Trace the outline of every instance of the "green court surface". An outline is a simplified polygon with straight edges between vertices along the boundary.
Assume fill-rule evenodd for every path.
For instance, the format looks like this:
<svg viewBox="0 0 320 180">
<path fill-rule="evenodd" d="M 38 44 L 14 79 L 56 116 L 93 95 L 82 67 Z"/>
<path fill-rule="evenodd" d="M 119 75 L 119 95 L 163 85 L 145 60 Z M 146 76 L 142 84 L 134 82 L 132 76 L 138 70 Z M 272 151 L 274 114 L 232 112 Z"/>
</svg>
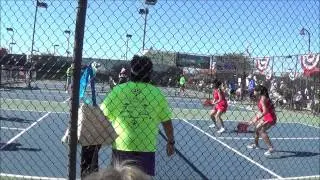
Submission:
<svg viewBox="0 0 320 180">
<path fill-rule="evenodd" d="M 1 109 L 21 110 L 22 109 L 26 111 L 49 112 L 55 112 L 68 113 L 70 109 L 67 101 L 62 102 L 54 101 L 25 100 L 17 99 L 0 98 L 1 104 Z M 283 109 L 277 109 L 278 122 L 286 122 L 301 123 L 313 126 L 320 127 L 320 117 L 312 114 L 310 112 L 298 111 L 294 111 Z M 184 108 L 179 108 L 173 107 L 173 118 L 183 119 L 204 120 L 210 120 L 209 114 L 211 109 L 207 108 L 200 109 Z M 224 119 L 238 121 L 247 121 L 254 117 L 255 111 L 253 110 L 248 110 L 240 103 L 232 106 L 223 116 Z"/>
</svg>

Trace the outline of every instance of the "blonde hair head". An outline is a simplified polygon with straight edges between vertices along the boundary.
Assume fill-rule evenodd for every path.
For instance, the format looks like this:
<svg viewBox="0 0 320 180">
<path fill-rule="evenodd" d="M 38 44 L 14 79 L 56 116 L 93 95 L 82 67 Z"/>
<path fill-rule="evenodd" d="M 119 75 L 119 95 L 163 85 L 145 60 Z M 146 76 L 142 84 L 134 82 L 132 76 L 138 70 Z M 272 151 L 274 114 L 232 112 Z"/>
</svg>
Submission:
<svg viewBox="0 0 320 180">
<path fill-rule="evenodd" d="M 118 162 L 118 161 L 114 163 L 114 166 L 111 166 L 105 169 L 103 169 L 86 177 L 85 180 L 151 180 L 152 178 L 134 165 L 130 165 L 134 162 L 130 161 L 128 161 Z"/>
</svg>

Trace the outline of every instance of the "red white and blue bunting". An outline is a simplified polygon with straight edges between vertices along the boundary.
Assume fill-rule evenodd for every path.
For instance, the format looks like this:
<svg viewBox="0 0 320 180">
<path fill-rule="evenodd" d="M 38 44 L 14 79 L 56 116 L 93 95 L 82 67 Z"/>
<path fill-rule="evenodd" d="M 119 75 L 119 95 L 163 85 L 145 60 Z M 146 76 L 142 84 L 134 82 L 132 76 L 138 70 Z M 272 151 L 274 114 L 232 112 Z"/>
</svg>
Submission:
<svg viewBox="0 0 320 180">
<path fill-rule="evenodd" d="M 270 59 L 269 57 L 266 57 L 262 58 L 257 58 L 255 59 L 256 63 L 256 68 L 262 73 L 264 73 L 265 70 L 267 70 L 269 63 Z"/>
<path fill-rule="evenodd" d="M 316 73 L 320 71 L 320 64 L 319 62 L 320 58 L 320 54 L 308 54 L 306 55 L 302 55 L 300 59 L 301 61 L 301 65 L 304 71 L 305 76 L 306 75 L 310 75 L 314 73 Z"/>
</svg>

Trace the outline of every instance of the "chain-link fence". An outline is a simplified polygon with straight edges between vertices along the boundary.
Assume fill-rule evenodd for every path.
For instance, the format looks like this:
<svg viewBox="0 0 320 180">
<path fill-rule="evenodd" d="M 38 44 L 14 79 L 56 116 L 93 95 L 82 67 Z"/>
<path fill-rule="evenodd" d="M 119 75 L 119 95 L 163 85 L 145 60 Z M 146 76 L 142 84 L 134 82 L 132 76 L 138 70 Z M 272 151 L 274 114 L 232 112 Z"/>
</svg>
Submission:
<svg viewBox="0 0 320 180">
<path fill-rule="evenodd" d="M 320 179 L 320 157 L 320 61 L 320 0 L 259 1 L 209 0 L 198 1 L 144 0 L 99 0 L 95 1 L 35 0 L 1 0 L 0 5 L 0 62 L 1 66 L 0 153 L 0 179 L 72 179 L 82 177 L 99 169 L 100 175 L 117 174 L 110 166 L 128 158 L 134 166 L 157 179 Z M 112 145 L 101 146 L 96 144 L 89 146 L 77 142 L 78 107 L 79 103 L 96 104 L 110 121 L 118 136 Z M 117 169 L 123 175 L 131 171 L 136 175 L 142 172 L 125 166 Z M 60 142 L 67 129 L 70 129 L 69 144 Z M 100 117 L 87 120 L 101 123 L 107 120 Z M 254 90 L 259 84 L 267 88 L 268 94 L 258 88 Z M 258 120 L 248 127 L 249 120 Z M 79 114 L 80 120 L 86 114 Z"/>
</svg>

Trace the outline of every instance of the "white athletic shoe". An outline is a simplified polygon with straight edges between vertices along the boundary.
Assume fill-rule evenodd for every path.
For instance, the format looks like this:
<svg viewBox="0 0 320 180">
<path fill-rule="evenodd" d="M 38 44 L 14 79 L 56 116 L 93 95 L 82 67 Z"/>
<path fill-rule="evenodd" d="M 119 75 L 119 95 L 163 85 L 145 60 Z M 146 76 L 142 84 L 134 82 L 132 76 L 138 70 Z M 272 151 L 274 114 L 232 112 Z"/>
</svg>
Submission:
<svg viewBox="0 0 320 180">
<path fill-rule="evenodd" d="M 219 128 L 221 129 L 216 132 L 220 134 L 224 132 L 225 132 L 225 128 L 221 127 L 223 128 Z"/>
<path fill-rule="evenodd" d="M 251 144 L 247 145 L 247 148 L 250 149 L 259 149 L 259 145 L 258 147 L 257 145 L 253 143 L 254 144 Z"/>
<path fill-rule="evenodd" d="M 211 128 L 215 128 L 216 127 L 215 124 L 212 124 L 208 127 Z"/>
<path fill-rule="evenodd" d="M 273 148 L 271 148 L 267 150 L 264 154 L 266 156 L 271 156 L 274 151 Z"/>
<path fill-rule="evenodd" d="M 254 109 L 250 106 L 247 106 L 246 109 L 248 110 L 252 110 Z"/>
</svg>

